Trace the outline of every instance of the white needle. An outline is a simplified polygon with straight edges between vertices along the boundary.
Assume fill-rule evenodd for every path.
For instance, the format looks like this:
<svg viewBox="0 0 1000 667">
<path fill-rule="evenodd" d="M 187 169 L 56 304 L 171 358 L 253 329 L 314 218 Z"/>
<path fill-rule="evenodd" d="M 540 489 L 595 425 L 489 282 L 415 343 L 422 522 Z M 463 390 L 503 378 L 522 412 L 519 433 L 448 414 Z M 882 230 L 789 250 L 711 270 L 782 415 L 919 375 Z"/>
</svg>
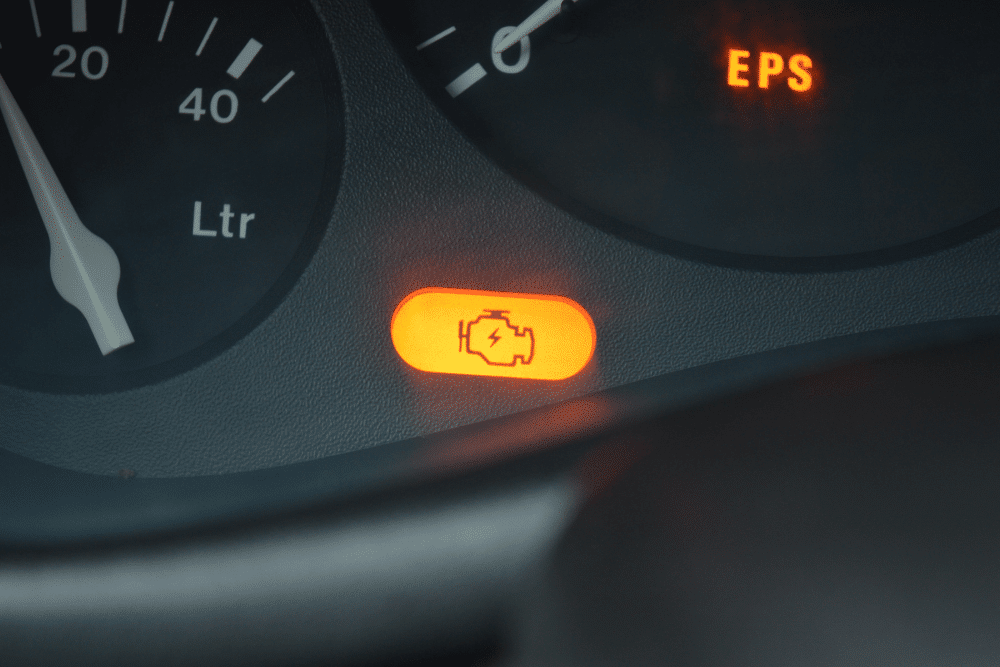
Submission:
<svg viewBox="0 0 1000 667">
<path fill-rule="evenodd" d="M 502 53 L 526 36 L 553 18 L 561 12 L 562 0 L 547 0 L 543 5 L 522 22 L 502 40 L 495 46 L 495 52 Z"/>
<path fill-rule="evenodd" d="M 108 244 L 87 229 L 80 220 L 36 138 L 5 82 L 0 75 L 0 108 L 50 240 L 50 270 L 54 285 L 61 296 L 84 314 L 103 355 L 135 342 L 118 304 L 117 291 L 120 275 L 120 266 L 117 256 Z"/>
</svg>

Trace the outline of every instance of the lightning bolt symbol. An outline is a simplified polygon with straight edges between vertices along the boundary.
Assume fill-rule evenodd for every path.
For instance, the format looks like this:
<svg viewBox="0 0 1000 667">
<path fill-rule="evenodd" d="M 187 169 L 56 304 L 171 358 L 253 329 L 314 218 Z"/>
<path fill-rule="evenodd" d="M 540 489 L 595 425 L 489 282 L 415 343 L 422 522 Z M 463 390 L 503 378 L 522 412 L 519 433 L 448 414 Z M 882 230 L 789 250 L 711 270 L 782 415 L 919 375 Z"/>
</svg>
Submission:
<svg viewBox="0 0 1000 667">
<path fill-rule="evenodd" d="M 497 335 L 499 330 L 499 328 L 498 328 L 494 330 L 494 331 L 488 338 L 494 342 L 491 343 L 491 347 L 492 347 L 499 341 L 501 337 Z"/>
</svg>

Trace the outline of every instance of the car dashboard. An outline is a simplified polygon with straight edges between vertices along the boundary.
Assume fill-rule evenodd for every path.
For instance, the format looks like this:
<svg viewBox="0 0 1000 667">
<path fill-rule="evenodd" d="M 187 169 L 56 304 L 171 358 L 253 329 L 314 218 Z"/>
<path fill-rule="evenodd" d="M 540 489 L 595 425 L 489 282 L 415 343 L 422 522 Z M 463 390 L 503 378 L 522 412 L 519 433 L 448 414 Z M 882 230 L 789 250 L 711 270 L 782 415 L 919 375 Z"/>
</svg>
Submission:
<svg viewBox="0 0 1000 667">
<path fill-rule="evenodd" d="M 13 214 L 0 236 L 4 355 L 0 361 L 0 661 L 6 664 L 446 664 L 841 664 L 903 657 L 906 663 L 995 664 L 995 495 L 1000 253 L 998 80 L 990 67 L 992 13 L 970 28 L 971 4 L 916 18 L 842 2 L 820 12 L 796 2 L 655 3 L 567 0 L 530 19 L 539 2 L 475 3 L 339 0 L 227 3 L 22 0 L 0 24 L 0 65 L 9 142 L 0 144 L 0 204 Z M 71 199 L 81 222 L 117 253 L 120 275 L 95 312 L 121 312 L 136 342 L 107 333 L 58 284 L 55 253 L 64 207 L 45 208 L 38 191 Z M 394 335 L 406 301 L 426 291 L 472 299 L 431 366 L 453 353 L 482 370 L 463 372 L 411 364 Z M 571 305 L 591 346 L 567 377 L 531 376 L 549 353 L 545 315 L 517 320 L 521 298 Z M 504 364 L 472 349 L 476 317 L 513 341 L 531 328 L 531 344 Z M 918 51 L 936 25 L 957 53 Z M 24 161 L 45 149 L 53 176 L 32 178 Z M 854 54 L 837 59 L 838 38 L 854 34 Z M 18 59 L 21 44 L 46 60 Z M 119 58 L 135 70 L 116 80 Z"/>
</svg>

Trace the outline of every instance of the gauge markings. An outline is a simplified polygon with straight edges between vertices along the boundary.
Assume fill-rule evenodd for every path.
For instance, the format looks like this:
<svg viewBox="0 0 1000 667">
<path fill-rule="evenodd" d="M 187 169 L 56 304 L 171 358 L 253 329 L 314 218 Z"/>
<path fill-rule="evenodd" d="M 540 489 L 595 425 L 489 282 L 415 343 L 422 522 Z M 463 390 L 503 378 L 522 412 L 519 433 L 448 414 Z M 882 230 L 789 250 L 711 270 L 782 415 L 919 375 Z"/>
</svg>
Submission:
<svg viewBox="0 0 1000 667">
<path fill-rule="evenodd" d="M 41 31 L 35 0 L 29 0 L 31 11 L 35 29 L 36 37 L 41 37 Z"/>
<path fill-rule="evenodd" d="M 214 17 L 211 22 L 195 54 L 196 56 L 200 56 L 202 53 L 214 29 L 218 22 L 218 18 Z"/>
<path fill-rule="evenodd" d="M 124 30 L 124 24 L 127 4 L 127 0 L 122 0 L 120 13 L 118 27 L 118 34 L 122 34 Z"/>
<path fill-rule="evenodd" d="M 0 384 L 27 384 L 45 391 L 106 392 L 149 384 L 205 362 L 246 334 L 279 304 L 324 237 L 343 163 L 343 109 L 336 63 L 326 33 L 309 0 L 244 0 L 224 24 L 222 12 L 233 11 L 233 0 L 127 2 L 123 0 L 0 0 L 0 39 L 6 59 L 0 71 L 0 180 L 0 285 L 19 285 L 17 290 L 0 288 Z"/>
<path fill-rule="evenodd" d="M 452 26 L 437 34 L 418 45 L 415 50 L 419 51 L 431 45 L 455 32 L 457 27 Z"/>
<path fill-rule="evenodd" d="M 165 34 L 174 5 L 174 1 L 172 0 L 168 3 L 161 27 L 158 38 L 157 42 L 162 42 Z"/>
<path fill-rule="evenodd" d="M 479 62 L 471 67 L 456 78 L 444 88 L 454 98 L 461 94 L 473 85 L 486 76 L 487 72 Z"/>
<path fill-rule="evenodd" d="M 251 37 L 246 44 L 234 60 L 227 70 L 227 73 L 235 79 L 239 79 L 249 66 L 260 51 L 263 45 L 255 39 Z"/>
<path fill-rule="evenodd" d="M 261 100 L 262 103 L 265 103 L 295 75 L 295 71 L 293 69 L 281 79 Z"/>
<path fill-rule="evenodd" d="M 77 33 L 82 33 L 87 32 L 86 0 L 72 0 L 71 5 L 71 20 L 72 32 Z"/>
</svg>

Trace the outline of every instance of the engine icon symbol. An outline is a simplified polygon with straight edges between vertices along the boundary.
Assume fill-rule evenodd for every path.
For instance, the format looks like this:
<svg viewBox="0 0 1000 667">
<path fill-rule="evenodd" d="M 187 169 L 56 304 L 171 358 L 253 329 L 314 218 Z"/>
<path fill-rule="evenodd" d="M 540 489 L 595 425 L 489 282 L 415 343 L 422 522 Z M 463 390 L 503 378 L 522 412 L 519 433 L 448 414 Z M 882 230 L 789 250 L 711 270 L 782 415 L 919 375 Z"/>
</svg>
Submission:
<svg viewBox="0 0 1000 667">
<path fill-rule="evenodd" d="M 530 364 L 534 355 L 535 342 L 532 329 L 528 327 L 519 328 L 511 324 L 507 316 L 510 311 L 486 309 L 483 314 L 465 325 L 464 320 L 459 320 L 459 351 L 474 355 L 479 355 L 488 365 L 514 367 L 520 358 L 522 366 Z"/>
<path fill-rule="evenodd" d="M 402 361 L 415 371 L 473 376 L 514 378 L 526 380 L 560 381 L 576 375 L 588 365 L 595 354 L 597 338 L 593 320 L 580 304 L 564 296 L 428 287 L 411 293 L 400 302 L 393 314 L 389 327 L 392 344 Z M 457 322 L 459 345 L 455 346 L 455 326 Z"/>
</svg>

